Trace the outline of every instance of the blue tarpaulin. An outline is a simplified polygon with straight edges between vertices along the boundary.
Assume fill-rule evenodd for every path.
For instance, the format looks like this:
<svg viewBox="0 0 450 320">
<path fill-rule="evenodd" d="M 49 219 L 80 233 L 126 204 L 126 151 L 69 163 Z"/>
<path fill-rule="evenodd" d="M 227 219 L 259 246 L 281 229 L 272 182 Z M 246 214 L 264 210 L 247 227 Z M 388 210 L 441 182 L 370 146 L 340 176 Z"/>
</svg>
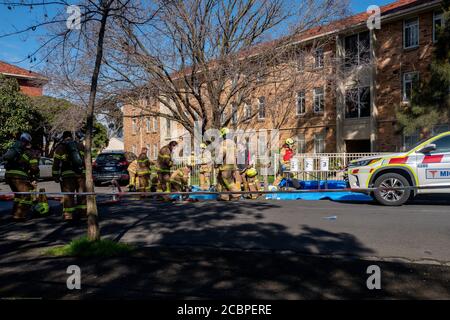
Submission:
<svg viewBox="0 0 450 320">
<path fill-rule="evenodd" d="M 347 188 L 347 184 L 345 181 L 339 180 L 329 180 L 327 181 L 323 180 L 317 181 L 319 180 L 312 180 L 308 181 L 298 181 L 298 183 L 300 187 L 299 189 L 306 190 L 318 190 L 320 185 L 320 189 L 343 189 Z M 291 179 L 285 179 L 282 179 L 278 187 L 286 187 L 295 188 L 295 187 Z"/>
<path fill-rule="evenodd" d="M 265 195 L 267 200 L 322 200 L 345 201 L 363 201 L 365 202 L 373 200 L 371 196 L 362 193 L 348 192 L 323 192 L 317 191 L 319 192 L 297 193 L 278 193 Z"/>
</svg>

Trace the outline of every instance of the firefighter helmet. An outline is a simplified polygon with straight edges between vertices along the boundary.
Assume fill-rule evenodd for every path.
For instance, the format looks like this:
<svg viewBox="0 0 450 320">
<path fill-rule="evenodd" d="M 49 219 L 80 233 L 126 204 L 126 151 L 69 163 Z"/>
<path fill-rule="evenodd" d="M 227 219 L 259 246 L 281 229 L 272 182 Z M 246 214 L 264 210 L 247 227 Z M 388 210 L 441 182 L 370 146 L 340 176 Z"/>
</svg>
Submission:
<svg viewBox="0 0 450 320">
<path fill-rule="evenodd" d="M 289 139 L 286 139 L 285 143 L 288 145 L 293 145 L 294 144 L 294 140 L 291 138 L 287 138 Z"/>
<path fill-rule="evenodd" d="M 208 146 L 204 143 L 201 143 L 200 146 L 201 149 L 206 149 L 207 147 Z"/>
<path fill-rule="evenodd" d="M 32 139 L 31 135 L 28 133 L 25 132 L 21 134 L 20 139 L 22 141 L 26 142 L 31 143 Z"/>
<path fill-rule="evenodd" d="M 225 136 L 229 133 L 229 129 L 225 127 L 221 129 L 220 130 L 220 136 L 223 137 Z"/>
<path fill-rule="evenodd" d="M 258 175 L 256 174 L 258 174 L 256 169 L 254 168 L 248 168 L 250 169 L 246 170 L 246 174 L 249 178 L 253 178 L 254 177 Z"/>
</svg>

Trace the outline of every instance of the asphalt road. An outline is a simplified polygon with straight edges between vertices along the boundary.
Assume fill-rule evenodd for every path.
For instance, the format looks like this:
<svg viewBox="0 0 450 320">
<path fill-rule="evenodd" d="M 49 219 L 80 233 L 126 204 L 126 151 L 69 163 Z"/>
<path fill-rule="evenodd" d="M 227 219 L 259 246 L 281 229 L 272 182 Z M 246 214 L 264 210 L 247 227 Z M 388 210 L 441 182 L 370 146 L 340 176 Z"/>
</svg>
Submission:
<svg viewBox="0 0 450 320">
<path fill-rule="evenodd" d="M 311 254 L 363 257 L 369 259 L 380 259 L 444 264 L 450 262 L 450 212 L 448 204 L 427 202 L 407 205 L 400 207 L 385 207 L 370 203 L 340 203 L 328 201 L 255 201 L 245 200 L 237 202 L 159 203 L 146 200 L 126 200 L 114 205 L 102 206 L 100 212 L 102 236 L 145 247 L 160 245 L 183 246 L 197 246 L 301 252 Z M 68 241 L 85 233 L 85 224 L 67 225 L 61 221 L 59 203 L 53 203 L 54 216 L 44 219 L 36 219 L 20 224 L 9 223 L 8 204 L 3 203 L 0 207 L 0 242 L 19 240 L 54 242 Z"/>
<path fill-rule="evenodd" d="M 86 233 L 86 222 L 64 223 L 60 217 L 61 209 L 59 202 L 51 202 L 52 215 L 45 218 L 36 218 L 20 224 L 12 222 L 9 218 L 10 203 L 0 201 L 0 297 L 90 298 L 193 298 L 301 299 L 382 298 L 419 299 L 433 298 L 450 299 L 450 222 L 449 201 L 417 201 L 411 204 L 396 208 L 384 207 L 371 203 L 340 203 L 328 201 L 260 201 L 177 203 L 163 203 L 146 200 L 128 199 L 116 204 L 104 205 L 99 208 L 102 237 L 129 243 L 138 248 L 134 256 L 103 259 L 53 258 L 41 256 L 45 248 L 67 242 Z M 83 270 L 83 290 L 75 292 L 68 291 L 65 285 L 67 265 L 78 264 Z M 374 263 L 382 269 L 382 291 L 371 291 L 366 288 L 367 267 Z M 58 191 L 57 185 L 48 184 L 47 191 Z"/>
</svg>

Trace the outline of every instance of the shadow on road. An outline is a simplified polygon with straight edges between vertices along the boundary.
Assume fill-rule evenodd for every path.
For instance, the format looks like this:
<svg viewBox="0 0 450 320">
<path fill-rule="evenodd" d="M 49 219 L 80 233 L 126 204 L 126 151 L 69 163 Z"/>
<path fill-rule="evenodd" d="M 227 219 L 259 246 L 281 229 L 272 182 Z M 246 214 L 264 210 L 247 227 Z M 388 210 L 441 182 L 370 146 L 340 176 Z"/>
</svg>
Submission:
<svg viewBox="0 0 450 320">
<path fill-rule="evenodd" d="M 262 212 L 279 207 L 275 202 L 246 202 L 224 203 L 216 202 L 173 204 L 126 201 L 117 206 L 102 207 L 100 211 L 103 237 L 134 244 L 140 248 L 133 256 L 102 259 L 49 258 L 26 253 L 33 249 L 66 242 L 85 233 L 85 223 L 75 224 L 63 224 L 58 216 L 34 220 L 21 224 L 8 223 L 3 217 L 0 221 L 0 296 L 44 297 L 49 298 L 212 298 L 269 299 L 398 298 L 406 299 L 425 298 L 450 298 L 450 273 L 447 267 L 437 266 L 371 262 L 357 260 L 360 256 L 373 253 L 371 249 L 366 247 L 351 234 L 332 232 L 306 225 L 292 227 L 267 221 Z M 66 289 L 66 268 L 72 264 L 80 265 L 83 275 L 82 290 L 75 293 Z M 372 264 L 380 265 L 382 272 L 382 290 L 369 291 L 366 287 L 367 267 Z M 354 257 L 350 259 L 324 258 L 313 254 L 336 254 Z M 283 250 L 290 250 L 298 253 L 283 254 L 276 253 Z"/>
</svg>

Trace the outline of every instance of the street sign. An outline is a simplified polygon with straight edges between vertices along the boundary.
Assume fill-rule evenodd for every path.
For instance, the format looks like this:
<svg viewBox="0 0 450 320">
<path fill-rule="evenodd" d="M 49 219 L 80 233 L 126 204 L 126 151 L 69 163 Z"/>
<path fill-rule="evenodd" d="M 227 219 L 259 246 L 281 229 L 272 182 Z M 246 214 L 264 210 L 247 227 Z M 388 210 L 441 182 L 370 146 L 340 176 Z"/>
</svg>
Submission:
<svg viewBox="0 0 450 320">
<path fill-rule="evenodd" d="M 290 171 L 293 172 L 299 172 L 299 163 L 298 159 L 297 159 L 294 158 L 290 160 Z"/>
<path fill-rule="evenodd" d="M 304 163 L 304 171 L 308 172 L 313 171 L 314 171 L 314 159 L 312 158 L 305 158 Z"/>
<path fill-rule="evenodd" d="M 327 157 L 321 157 L 320 160 L 320 171 L 329 171 L 329 158 Z"/>
</svg>

